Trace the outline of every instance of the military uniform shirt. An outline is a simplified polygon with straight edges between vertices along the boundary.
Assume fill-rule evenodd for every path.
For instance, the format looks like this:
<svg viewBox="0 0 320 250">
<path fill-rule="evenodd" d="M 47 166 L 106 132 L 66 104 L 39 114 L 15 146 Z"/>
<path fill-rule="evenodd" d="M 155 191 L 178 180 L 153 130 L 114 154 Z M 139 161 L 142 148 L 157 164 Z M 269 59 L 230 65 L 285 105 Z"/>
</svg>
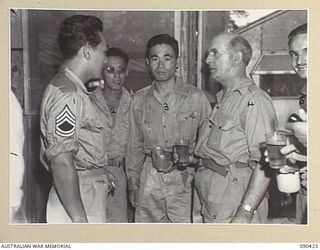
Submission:
<svg viewBox="0 0 320 250">
<path fill-rule="evenodd" d="M 44 95 L 41 107 L 41 116 L 40 120 L 41 136 L 41 159 L 44 165 L 49 168 L 50 162 L 53 158 L 62 153 L 71 152 L 74 154 L 74 161 L 76 169 L 82 170 L 101 167 L 106 165 L 108 160 L 106 150 L 104 131 L 103 125 L 89 98 L 89 94 L 81 80 L 69 69 L 66 66 L 62 65 L 59 71 L 47 88 Z"/>
<path fill-rule="evenodd" d="M 122 88 L 122 93 L 120 101 L 119 106 L 116 112 L 115 120 L 112 119 L 112 115 L 109 109 L 100 87 L 98 89 L 94 91 L 90 98 L 99 111 L 103 113 L 102 119 L 105 129 L 107 141 L 108 148 L 107 149 L 108 157 L 111 159 L 123 159 L 126 153 L 129 134 L 129 109 L 132 98 L 129 92 L 124 88 Z"/>
<path fill-rule="evenodd" d="M 161 146 L 171 150 L 177 139 L 181 138 L 188 139 L 190 143 L 190 153 L 194 151 L 197 135 L 197 130 L 204 122 L 210 113 L 211 109 L 206 97 L 202 91 L 192 85 L 183 83 L 180 78 L 176 78 L 176 83 L 175 88 L 170 95 L 167 103 L 161 103 L 155 96 L 154 84 L 141 90 L 136 93 L 132 102 L 130 110 L 130 132 L 128 153 L 126 159 L 127 173 L 128 179 L 132 178 L 139 179 L 142 169 L 146 154 L 150 153 L 151 149 L 157 146 Z M 129 189 L 131 188 L 129 180 Z"/>
<path fill-rule="evenodd" d="M 217 95 L 217 103 L 209 119 L 200 133 L 199 141 L 196 148 L 195 153 L 203 158 L 214 160 L 218 165 L 229 165 L 236 162 L 249 163 L 254 163 L 254 161 L 260 161 L 261 157 L 259 146 L 260 142 L 265 142 L 265 134 L 276 130 L 277 124 L 276 114 L 270 97 L 262 90 L 256 86 L 251 80 L 243 85 L 236 87 L 224 95 L 222 90 Z"/>
</svg>

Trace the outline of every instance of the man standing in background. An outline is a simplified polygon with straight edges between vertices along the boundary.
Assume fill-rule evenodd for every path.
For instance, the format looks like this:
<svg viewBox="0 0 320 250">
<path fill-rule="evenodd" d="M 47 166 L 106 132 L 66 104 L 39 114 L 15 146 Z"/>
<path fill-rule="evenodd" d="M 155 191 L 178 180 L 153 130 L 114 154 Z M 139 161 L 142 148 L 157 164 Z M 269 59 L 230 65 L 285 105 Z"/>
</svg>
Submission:
<svg viewBox="0 0 320 250">
<path fill-rule="evenodd" d="M 103 125 L 98 114 L 94 108 L 85 85 L 90 79 L 101 78 L 102 67 L 106 59 L 105 53 L 107 49 L 106 41 L 103 35 L 103 24 L 101 20 L 93 16 L 81 15 L 75 15 L 63 20 L 59 30 L 59 43 L 64 61 L 58 72 L 46 89 L 42 102 L 40 114 L 41 140 L 41 150 L 40 154 L 41 160 L 45 167 L 53 173 L 53 186 L 50 192 L 47 207 L 47 223 L 84 223 L 88 222 L 99 223 L 106 222 L 106 211 L 108 188 L 108 178 L 104 169 L 108 164 L 105 134 Z"/>
<path fill-rule="evenodd" d="M 125 170 L 124 161 L 127 149 L 129 130 L 129 110 L 131 99 L 130 93 L 123 87 L 128 72 L 127 65 L 128 67 L 129 57 L 125 52 L 118 48 L 112 47 L 106 53 L 107 61 L 104 66 L 103 70 L 104 88 L 102 89 L 99 87 L 94 91 L 91 97 L 92 102 L 96 106 L 105 127 L 107 127 L 105 131 L 107 132 L 106 136 L 107 140 L 108 168 L 110 175 L 114 178 L 115 188 L 114 192 L 109 194 L 107 209 L 107 222 L 119 223 L 122 222 L 128 222 L 127 187 L 127 180 Z"/>
<path fill-rule="evenodd" d="M 297 121 L 292 123 L 288 122 L 285 126 L 287 129 L 292 130 L 299 143 L 296 145 L 291 144 L 281 149 L 281 152 L 291 159 L 298 162 L 304 166 L 300 168 L 301 183 L 302 187 L 296 197 L 296 223 L 301 224 L 307 224 L 307 165 L 306 167 L 307 157 L 306 155 L 307 151 L 307 71 L 307 50 L 308 46 L 307 33 L 307 23 L 301 25 L 290 32 L 288 36 L 288 44 L 292 67 L 299 76 L 304 82 L 304 83 L 299 100 L 300 105 L 299 114 L 301 121 Z"/>
</svg>

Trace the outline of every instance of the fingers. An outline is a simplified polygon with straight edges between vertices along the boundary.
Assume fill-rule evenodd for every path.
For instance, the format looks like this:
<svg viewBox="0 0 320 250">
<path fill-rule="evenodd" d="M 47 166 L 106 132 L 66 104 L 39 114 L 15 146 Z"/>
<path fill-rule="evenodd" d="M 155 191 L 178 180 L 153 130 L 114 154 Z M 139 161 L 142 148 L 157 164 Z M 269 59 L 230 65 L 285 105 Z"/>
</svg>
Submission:
<svg viewBox="0 0 320 250">
<path fill-rule="evenodd" d="M 307 114 L 305 110 L 300 108 L 299 111 L 299 115 L 302 120 L 305 121 L 307 120 Z"/>
<path fill-rule="evenodd" d="M 307 180 L 303 180 L 300 182 L 302 184 L 300 185 L 304 187 L 307 188 Z"/>
<path fill-rule="evenodd" d="M 300 169 L 300 173 L 306 172 L 307 170 L 307 166 L 304 167 Z"/>
<path fill-rule="evenodd" d="M 137 207 L 138 203 L 138 191 L 135 191 L 134 194 L 134 207 Z"/>
<path fill-rule="evenodd" d="M 131 205 L 135 208 L 136 208 L 138 204 L 137 205 L 138 201 L 138 191 L 136 190 L 132 191 L 129 191 L 129 198 Z"/>
<path fill-rule="evenodd" d="M 286 146 L 285 146 L 282 148 L 281 148 L 280 152 L 285 155 L 286 155 L 297 150 L 295 146 L 296 145 L 291 144 Z"/>
<path fill-rule="evenodd" d="M 177 152 L 176 152 L 174 148 L 173 155 L 173 163 L 175 164 L 179 163 L 179 156 Z"/>
<path fill-rule="evenodd" d="M 293 152 L 289 154 L 286 156 L 290 159 L 292 159 L 296 161 L 305 162 L 307 161 L 307 156 L 305 155 L 299 154 L 295 152 Z"/>
</svg>

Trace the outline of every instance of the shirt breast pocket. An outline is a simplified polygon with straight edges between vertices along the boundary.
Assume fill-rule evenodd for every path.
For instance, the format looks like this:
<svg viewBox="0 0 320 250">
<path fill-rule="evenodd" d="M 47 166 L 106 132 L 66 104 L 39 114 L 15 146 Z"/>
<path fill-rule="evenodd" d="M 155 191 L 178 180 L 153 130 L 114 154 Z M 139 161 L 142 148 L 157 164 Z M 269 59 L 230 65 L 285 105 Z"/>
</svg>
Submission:
<svg viewBox="0 0 320 250">
<path fill-rule="evenodd" d="M 99 120 L 91 119 L 86 119 L 83 124 L 82 127 L 82 128 L 91 131 L 89 132 L 98 133 L 102 133 L 103 129 L 103 124 Z"/>
<path fill-rule="evenodd" d="M 228 115 L 222 114 L 220 113 L 215 116 L 211 119 L 210 120 L 212 127 L 210 134 L 209 134 L 207 146 L 210 148 L 222 153 L 228 153 L 233 150 L 232 149 L 233 145 L 233 140 L 236 135 L 236 128 L 238 123 L 237 119 L 234 118 Z"/>
<path fill-rule="evenodd" d="M 194 111 L 189 111 L 187 112 L 182 112 L 178 113 L 176 118 L 177 122 L 176 126 L 178 133 L 182 138 L 189 139 L 191 140 L 195 138 L 197 132 L 198 122 L 198 116 L 199 116 L 198 112 Z"/>
</svg>

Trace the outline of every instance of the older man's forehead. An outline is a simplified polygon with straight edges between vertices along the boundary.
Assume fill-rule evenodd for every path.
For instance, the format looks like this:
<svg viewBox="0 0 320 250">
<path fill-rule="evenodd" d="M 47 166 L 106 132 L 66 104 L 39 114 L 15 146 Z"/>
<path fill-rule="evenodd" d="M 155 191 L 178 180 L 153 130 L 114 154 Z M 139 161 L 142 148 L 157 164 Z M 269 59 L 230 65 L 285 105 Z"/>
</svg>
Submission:
<svg viewBox="0 0 320 250">
<path fill-rule="evenodd" d="M 220 50 L 227 49 L 229 46 L 230 42 L 233 37 L 229 35 L 226 35 L 222 34 L 224 35 L 219 35 L 212 39 L 211 41 L 209 50 L 211 50 L 215 49 Z"/>
</svg>

